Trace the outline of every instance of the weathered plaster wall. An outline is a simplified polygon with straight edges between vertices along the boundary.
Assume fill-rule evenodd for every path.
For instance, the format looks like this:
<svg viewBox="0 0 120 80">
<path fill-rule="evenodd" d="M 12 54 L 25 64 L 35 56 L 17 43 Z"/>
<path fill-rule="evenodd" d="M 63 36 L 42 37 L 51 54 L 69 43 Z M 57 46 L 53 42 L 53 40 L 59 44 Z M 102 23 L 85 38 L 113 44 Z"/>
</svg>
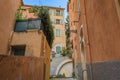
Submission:
<svg viewBox="0 0 120 80">
<path fill-rule="evenodd" d="M 35 58 L 31 57 L 16 57 L 4 56 L 0 56 L 0 79 L 3 80 L 38 80 L 42 79 L 40 80 L 45 80 L 43 76 L 44 76 L 44 58 L 39 58 L 33 57 Z"/>
<path fill-rule="evenodd" d="M 13 29 L 15 21 L 15 14 L 17 9 L 20 5 L 20 0 L 0 0 L 0 11 L 1 9 L 0 14 L 0 54 L 7 54 L 8 52 L 8 48 L 10 36 L 11 32 Z"/>
<path fill-rule="evenodd" d="M 119 51 L 120 43 L 120 30 L 119 32 L 120 27 L 120 23 L 118 17 L 116 8 L 115 3 L 115 1 L 113 0 L 108 0 L 110 1 L 106 0 L 86 0 L 86 4 L 85 2 L 86 8 L 86 16 L 87 20 L 88 34 L 89 38 L 90 52 L 92 56 L 91 55 L 92 62 L 99 62 L 104 61 L 119 60 L 120 58 L 120 49 Z"/>
<path fill-rule="evenodd" d="M 14 32 L 12 37 L 11 46 L 19 45 L 17 46 L 22 45 L 26 45 L 25 56 L 33 56 L 40 57 L 41 51 L 42 45 L 41 47 L 42 41 L 42 34 L 43 36 L 42 32 L 40 32 L 37 30 L 32 30 L 34 31 L 20 32 Z M 44 50 L 44 47 L 43 48 Z"/>
<path fill-rule="evenodd" d="M 40 57 L 44 58 L 45 71 L 43 68 L 42 69 L 44 70 L 46 79 L 43 79 L 44 80 L 49 80 L 50 74 L 50 51 L 51 51 L 45 36 L 44 35 L 42 31 L 38 30 L 30 30 L 32 31 L 20 32 L 14 32 L 11 40 L 12 40 L 10 44 L 12 45 L 10 46 L 14 46 L 15 44 L 15 46 L 19 45 L 17 46 L 22 45 L 26 45 L 25 56 L 28 57 L 28 56 L 32 57 L 36 57 L 40 58 Z M 42 74 L 40 70 L 40 72 L 43 76 L 43 72 Z M 25 80 L 30 80 L 28 79 L 27 79 Z M 40 78 L 38 79 L 40 79 L 43 80 Z"/>
</svg>

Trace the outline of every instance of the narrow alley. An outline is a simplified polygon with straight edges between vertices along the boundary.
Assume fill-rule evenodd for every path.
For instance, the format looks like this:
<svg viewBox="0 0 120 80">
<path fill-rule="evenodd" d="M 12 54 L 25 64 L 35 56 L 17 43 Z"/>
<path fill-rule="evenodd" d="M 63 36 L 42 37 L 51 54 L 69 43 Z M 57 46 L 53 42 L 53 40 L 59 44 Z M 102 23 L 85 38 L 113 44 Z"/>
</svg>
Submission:
<svg viewBox="0 0 120 80">
<path fill-rule="evenodd" d="M 0 3 L 0 44 L 0 80 L 120 80 L 120 40 L 120 0 L 1 0 Z"/>
</svg>

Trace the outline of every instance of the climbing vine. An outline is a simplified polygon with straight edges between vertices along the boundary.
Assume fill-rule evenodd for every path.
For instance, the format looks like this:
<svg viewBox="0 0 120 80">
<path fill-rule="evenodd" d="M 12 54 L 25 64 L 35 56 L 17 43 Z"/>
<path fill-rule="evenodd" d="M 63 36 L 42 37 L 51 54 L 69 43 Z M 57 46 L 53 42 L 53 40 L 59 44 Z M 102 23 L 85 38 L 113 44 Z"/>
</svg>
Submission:
<svg viewBox="0 0 120 80">
<path fill-rule="evenodd" d="M 21 6 L 21 8 L 20 6 L 16 13 L 16 20 L 25 20 L 26 18 L 27 17 L 23 17 L 22 13 L 24 13 L 22 12 L 26 10 L 25 7 Z"/>
<path fill-rule="evenodd" d="M 33 7 L 28 11 L 31 12 L 35 13 L 35 15 L 39 17 L 40 18 L 41 18 L 42 25 L 42 29 L 45 35 L 47 40 L 50 47 L 51 48 L 52 48 L 52 44 L 54 39 L 54 32 L 51 20 L 50 19 L 49 13 L 48 9 L 44 7 L 39 7 L 35 6 Z"/>
<path fill-rule="evenodd" d="M 67 57 L 72 58 L 71 46 L 69 45 L 71 45 L 70 42 L 70 33 L 69 20 L 69 16 L 67 16 L 66 21 L 65 25 L 66 23 L 66 33 L 65 31 L 66 37 L 66 50 L 65 47 L 62 51 L 62 55 L 65 56 L 69 56 Z"/>
</svg>

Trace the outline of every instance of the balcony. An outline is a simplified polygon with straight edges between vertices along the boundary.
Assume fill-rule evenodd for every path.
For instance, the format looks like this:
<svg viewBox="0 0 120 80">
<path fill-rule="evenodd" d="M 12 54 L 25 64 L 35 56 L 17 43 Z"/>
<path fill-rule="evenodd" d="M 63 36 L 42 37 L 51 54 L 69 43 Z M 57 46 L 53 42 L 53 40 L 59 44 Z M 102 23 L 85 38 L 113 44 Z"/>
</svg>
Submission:
<svg viewBox="0 0 120 80">
<path fill-rule="evenodd" d="M 29 30 L 35 30 L 33 29 L 37 30 L 35 29 L 41 29 L 42 25 L 41 23 L 41 19 L 32 19 L 28 20 L 22 20 L 16 21 L 15 27 L 14 30 L 16 32 L 23 32 Z"/>
</svg>

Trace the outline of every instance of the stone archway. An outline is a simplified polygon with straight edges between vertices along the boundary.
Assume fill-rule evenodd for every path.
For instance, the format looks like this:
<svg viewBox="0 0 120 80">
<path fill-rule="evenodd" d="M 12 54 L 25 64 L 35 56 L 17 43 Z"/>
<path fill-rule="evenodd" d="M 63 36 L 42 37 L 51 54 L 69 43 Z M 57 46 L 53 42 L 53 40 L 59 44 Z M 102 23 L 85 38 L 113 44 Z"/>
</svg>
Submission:
<svg viewBox="0 0 120 80">
<path fill-rule="evenodd" d="M 63 74 L 65 74 L 66 77 L 72 77 L 73 70 L 73 66 L 72 61 L 71 59 L 66 59 L 68 60 L 65 60 L 59 64 L 56 70 L 56 75 Z"/>
</svg>

